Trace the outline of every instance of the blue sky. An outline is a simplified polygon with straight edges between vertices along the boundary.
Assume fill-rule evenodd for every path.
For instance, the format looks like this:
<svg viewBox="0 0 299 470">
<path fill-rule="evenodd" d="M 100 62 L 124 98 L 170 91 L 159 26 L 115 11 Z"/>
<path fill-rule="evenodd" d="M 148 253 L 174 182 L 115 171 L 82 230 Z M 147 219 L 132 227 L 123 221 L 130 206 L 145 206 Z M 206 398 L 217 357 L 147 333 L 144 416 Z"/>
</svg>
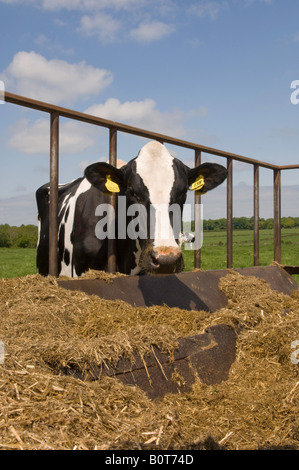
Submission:
<svg viewBox="0 0 299 470">
<path fill-rule="evenodd" d="M 139 127 L 149 129 L 194 142 L 277 164 L 299 163 L 299 105 L 291 103 L 291 83 L 299 78 L 299 0 L 11 0 L 0 0 L 1 36 L 1 54 L 0 77 L 8 91 Z M 49 180 L 49 116 L 5 103 L 0 106 L 0 139 L 2 163 L 0 177 L 0 223 L 20 224 L 36 222 L 34 192 L 41 185 Z M 61 119 L 60 183 L 80 177 L 86 164 L 108 158 L 108 131 Z M 234 182 L 235 216 L 252 215 L 252 169 L 237 163 L 234 167 Z M 282 215 L 298 216 L 299 170 L 283 173 Z M 224 186 L 207 195 L 204 201 L 204 218 L 225 217 Z M 261 217 L 272 217 L 272 171 L 261 170 Z M 137 137 L 118 135 L 118 157 L 126 161 L 134 157 L 145 141 Z M 193 152 L 170 147 L 171 151 L 189 165 L 193 164 Z M 213 159 L 225 165 L 225 160 Z M 203 155 L 204 160 L 212 159 Z"/>
</svg>

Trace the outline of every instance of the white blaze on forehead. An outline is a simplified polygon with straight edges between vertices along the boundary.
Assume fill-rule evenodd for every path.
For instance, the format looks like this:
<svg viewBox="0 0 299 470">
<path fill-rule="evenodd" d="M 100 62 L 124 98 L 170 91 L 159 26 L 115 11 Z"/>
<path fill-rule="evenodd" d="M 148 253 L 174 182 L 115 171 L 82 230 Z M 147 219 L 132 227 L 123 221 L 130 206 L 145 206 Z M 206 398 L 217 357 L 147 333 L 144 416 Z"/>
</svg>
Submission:
<svg viewBox="0 0 299 470">
<path fill-rule="evenodd" d="M 152 141 L 145 145 L 140 151 L 136 161 L 136 171 L 142 179 L 144 184 L 148 190 L 151 205 L 155 212 L 154 235 L 154 247 L 163 246 L 173 246 L 177 247 L 170 221 L 168 209 L 170 202 L 171 191 L 174 185 L 175 177 L 173 166 L 173 158 L 164 145 L 156 141 Z"/>
<path fill-rule="evenodd" d="M 173 158 L 164 145 L 163 145 L 156 141 L 154 141 L 145 145 L 140 151 L 136 161 L 136 170 L 142 179 L 149 192 L 150 198 L 150 202 L 153 204 L 170 204 L 170 195 L 174 182 Z"/>
</svg>

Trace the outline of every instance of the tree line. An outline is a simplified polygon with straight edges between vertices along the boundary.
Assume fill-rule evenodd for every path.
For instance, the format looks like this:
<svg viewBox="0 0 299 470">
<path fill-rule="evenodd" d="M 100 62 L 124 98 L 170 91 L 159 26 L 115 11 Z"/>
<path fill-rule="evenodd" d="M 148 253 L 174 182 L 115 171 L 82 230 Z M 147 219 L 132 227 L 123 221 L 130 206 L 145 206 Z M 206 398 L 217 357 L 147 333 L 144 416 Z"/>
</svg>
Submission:
<svg viewBox="0 0 299 470">
<path fill-rule="evenodd" d="M 254 226 L 254 217 L 234 217 L 232 223 L 233 221 L 233 229 L 236 230 L 247 230 L 245 229 L 253 230 Z M 211 220 L 211 219 L 203 221 L 203 230 L 222 230 L 226 229 L 227 225 L 227 218 L 220 218 L 222 219 Z M 291 228 L 299 226 L 299 217 L 281 217 L 281 228 Z M 273 229 L 274 225 L 274 219 L 272 218 L 265 219 L 260 217 L 259 222 L 259 227 L 261 230 L 266 229 Z"/>
<path fill-rule="evenodd" d="M 214 219 L 203 220 L 203 231 L 214 231 L 226 230 L 227 226 L 227 218 Z M 254 217 L 233 217 L 233 230 L 254 230 Z M 288 228 L 299 227 L 299 217 L 281 217 L 281 228 Z M 266 229 L 273 229 L 274 225 L 274 219 L 272 218 L 265 219 L 260 217 L 259 222 L 259 227 L 261 230 Z M 191 222 L 191 231 L 194 231 L 194 222 Z"/>
<path fill-rule="evenodd" d="M 0 225 L 0 247 L 17 248 L 15 247 L 24 248 L 35 248 L 37 244 L 38 234 L 38 230 L 37 226 L 33 225 L 22 225 L 18 227 L 16 226 L 11 226 L 7 224 L 2 224 L 4 225 Z"/>
<path fill-rule="evenodd" d="M 7 224 L 2 224 L 0 227 L 0 247 L 6 247 L 35 248 L 37 244 L 38 234 L 38 228 L 34 225 L 11 226 Z M 226 218 L 203 220 L 203 230 L 208 231 L 214 231 L 226 230 L 227 226 L 227 222 Z M 247 230 L 245 229 L 253 230 L 254 226 L 254 218 L 240 217 L 233 217 L 233 229 L 236 230 Z M 299 227 L 299 217 L 281 217 L 281 227 L 286 229 L 290 228 Z M 274 223 L 274 218 L 265 219 L 260 217 L 259 222 L 259 227 L 261 230 L 266 229 L 273 229 Z M 191 231 L 194 231 L 194 222 L 191 222 Z"/>
</svg>

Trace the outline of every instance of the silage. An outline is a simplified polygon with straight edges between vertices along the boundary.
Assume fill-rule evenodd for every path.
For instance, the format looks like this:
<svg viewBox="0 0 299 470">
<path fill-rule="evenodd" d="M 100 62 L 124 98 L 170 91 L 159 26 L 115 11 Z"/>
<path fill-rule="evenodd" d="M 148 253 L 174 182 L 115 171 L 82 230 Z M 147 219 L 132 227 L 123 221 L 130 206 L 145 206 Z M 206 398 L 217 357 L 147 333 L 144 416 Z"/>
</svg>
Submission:
<svg viewBox="0 0 299 470">
<path fill-rule="evenodd" d="M 208 448 L 247 449 L 299 445 L 298 393 L 298 365 L 291 361 L 291 344 L 299 338 L 299 293 L 288 296 L 271 290 L 266 282 L 253 277 L 245 277 L 233 272 L 220 280 L 220 288 L 228 298 L 227 306 L 213 314 L 159 306 L 144 308 L 135 308 L 122 301 L 109 301 L 77 291 L 68 291 L 58 286 L 57 279 L 34 275 L 21 278 L 0 280 L 0 337 L 5 347 L 5 362 L 0 368 L 0 449 L 141 449 L 145 448 L 174 449 Z M 133 352 L 137 351 L 143 356 L 150 353 L 153 345 L 170 354 L 175 349 L 178 338 L 202 333 L 208 326 L 222 323 L 230 324 L 238 333 L 236 360 L 231 368 L 228 381 L 209 386 L 197 381 L 190 393 L 167 395 L 161 400 L 152 401 L 137 387 L 124 386 L 114 378 L 103 378 L 92 383 L 57 374 L 60 369 L 69 367 L 84 371 L 91 363 L 115 365 L 121 356 L 133 357 Z M 113 276 L 100 273 L 89 273 L 94 277 L 103 277 L 106 282 L 113 282 Z"/>
</svg>

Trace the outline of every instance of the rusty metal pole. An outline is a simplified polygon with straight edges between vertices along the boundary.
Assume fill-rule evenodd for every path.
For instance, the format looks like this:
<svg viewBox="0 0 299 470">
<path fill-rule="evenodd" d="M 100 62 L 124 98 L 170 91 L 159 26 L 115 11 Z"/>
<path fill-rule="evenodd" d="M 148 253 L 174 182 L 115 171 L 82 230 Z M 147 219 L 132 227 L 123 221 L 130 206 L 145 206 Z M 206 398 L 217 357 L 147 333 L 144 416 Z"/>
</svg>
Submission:
<svg viewBox="0 0 299 470">
<path fill-rule="evenodd" d="M 277 263 L 281 263 L 281 172 L 279 169 L 275 169 L 274 172 L 274 259 Z"/>
<path fill-rule="evenodd" d="M 259 264 L 259 165 L 255 163 L 254 168 L 254 266 L 258 266 Z"/>
<path fill-rule="evenodd" d="M 109 133 L 109 163 L 116 168 L 117 164 L 117 128 L 110 128 Z M 108 264 L 107 268 L 109 273 L 115 273 L 117 264 L 116 255 L 116 239 L 108 239 Z M 112 207 L 114 216 L 116 215 L 117 197 L 115 193 L 110 196 L 110 203 Z M 115 223 L 115 219 L 111 223 Z"/>
<path fill-rule="evenodd" d="M 233 164 L 233 160 L 230 156 L 227 160 L 227 168 L 228 172 L 227 179 L 227 268 L 233 268 L 233 185 L 233 177 L 232 172 Z"/>
<path fill-rule="evenodd" d="M 49 215 L 49 275 L 58 277 L 58 183 L 59 161 L 59 113 L 51 113 L 50 128 L 50 192 Z"/>
<path fill-rule="evenodd" d="M 201 266 L 201 251 L 200 249 L 196 249 L 195 251 L 194 249 L 194 267 L 195 269 L 199 269 Z M 199 150 L 195 150 L 195 167 L 199 166 L 201 163 L 201 151 Z M 194 201 L 195 205 L 197 204 L 201 204 L 201 196 L 199 192 L 197 191 L 195 191 L 194 197 Z M 195 210 L 194 213 L 195 215 Z"/>
</svg>

